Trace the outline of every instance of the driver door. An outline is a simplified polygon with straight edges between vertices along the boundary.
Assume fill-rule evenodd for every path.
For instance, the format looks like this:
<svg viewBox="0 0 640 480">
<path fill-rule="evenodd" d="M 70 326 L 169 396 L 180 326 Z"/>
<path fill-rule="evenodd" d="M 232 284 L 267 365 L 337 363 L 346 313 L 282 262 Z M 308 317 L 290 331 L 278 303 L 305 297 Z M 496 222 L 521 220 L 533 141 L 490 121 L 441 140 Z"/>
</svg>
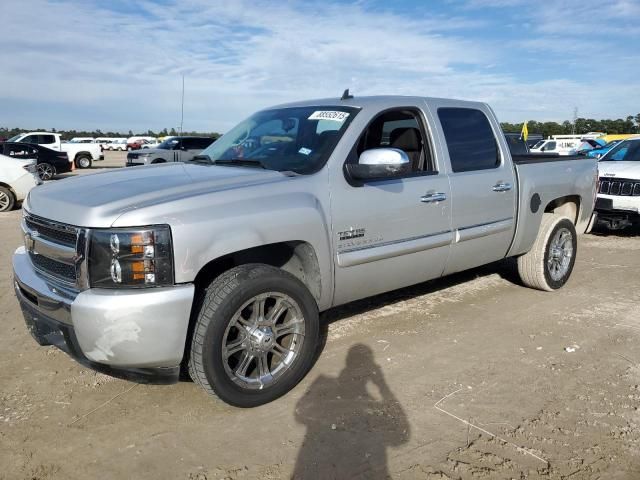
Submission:
<svg viewBox="0 0 640 480">
<path fill-rule="evenodd" d="M 354 148 L 350 162 L 356 163 L 362 151 L 377 148 L 398 148 L 407 153 L 411 161 L 411 172 L 400 178 L 381 179 L 358 184 L 345 180 L 344 185 L 332 191 L 333 244 L 335 259 L 335 305 L 418 283 L 441 276 L 445 268 L 453 236 L 451 229 L 451 213 L 449 180 L 444 167 L 436 161 L 423 112 L 413 106 L 384 112 L 372 120 Z"/>
</svg>

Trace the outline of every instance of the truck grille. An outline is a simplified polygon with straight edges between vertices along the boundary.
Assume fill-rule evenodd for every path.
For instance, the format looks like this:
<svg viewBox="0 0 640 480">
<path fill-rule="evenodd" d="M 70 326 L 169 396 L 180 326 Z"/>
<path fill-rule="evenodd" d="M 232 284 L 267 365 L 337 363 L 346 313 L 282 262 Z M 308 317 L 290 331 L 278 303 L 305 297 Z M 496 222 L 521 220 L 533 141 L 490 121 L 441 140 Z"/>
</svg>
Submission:
<svg viewBox="0 0 640 480">
<path fill-rule="evenodd" d="M 29 230 L 38 232 L 43 237 L 51 241 L 75 248 L 77 239 L 77 232 L 75 228 L 71 227 L 69 228 L 60 224 L 55 224 L 49 221 L 33 216 L 25 216 L 25 222 Z"/>
<path fill-rule="evenodd" d="M 625 179 L 617 178 L 613 179 L 613 178 L 604 177 L 599 179 L 599 188 L 598 193 L 617 196 L 640 196 L 640 180 Z"/>
<path fill-rule="evenodd" d="M 76 279 L 76 273 L 75 266 L 60 262 L 49 258 L 39 254 L 30 253 L 30 257 L 32 262 L 36 268 L 50 275 L 63 280 L 67 283 L 75 283 Z"/>
<path fill-rule="evenodd" d="M 78 286 L 77 274 L 81 262 L 84 258 L 84 230 L 76 227 L 42 218 L 25 212 L 23 227 L 25 238 L 25 247 L 35 269 L 45 275 L 73 287 Z"/>
</svg>

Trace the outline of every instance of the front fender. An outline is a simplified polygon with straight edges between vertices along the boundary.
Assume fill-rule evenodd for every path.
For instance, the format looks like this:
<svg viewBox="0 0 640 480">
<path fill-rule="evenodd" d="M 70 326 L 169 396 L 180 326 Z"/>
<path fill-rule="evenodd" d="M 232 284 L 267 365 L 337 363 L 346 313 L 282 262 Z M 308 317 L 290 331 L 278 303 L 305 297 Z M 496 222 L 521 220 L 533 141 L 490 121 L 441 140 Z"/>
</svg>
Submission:
<svg viewBox="0 0 640 480">
<path fill-rule="evenodd" d="M 319 304 L 321 308 L 326 308 L 331 301 L 333 288 L 328 229 L 328 225 L 319 202 L 311 194 L 299 193 L 266 198 L 261 201 L 244 204 L 229 205 L 223 215 L 216 214 L 211 220 L 191 225 L 183 225 L 173 229 L 175 257 L 176 282 L 192 282 L 202 267 L 212 261 L 229 254 L 256 247 L 277 243 L 293 241 L 302 241 L 311 245 L 315 252 L 320 269 L 322 288 Z"/>
</svg>

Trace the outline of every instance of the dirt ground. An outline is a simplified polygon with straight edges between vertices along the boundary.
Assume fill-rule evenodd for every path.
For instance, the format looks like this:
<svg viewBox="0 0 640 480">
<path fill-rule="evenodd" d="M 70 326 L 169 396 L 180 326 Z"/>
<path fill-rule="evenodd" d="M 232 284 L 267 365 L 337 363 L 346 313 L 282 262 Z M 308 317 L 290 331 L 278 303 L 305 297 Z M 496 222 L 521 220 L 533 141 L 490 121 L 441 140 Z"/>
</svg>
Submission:
<svg viewBox="0 0 640 480">
<path fill-rule="evenodd" d="M 11 253 L 21 242 L 19 228 L 20 210 L 0 215 L 0 302 L 2 330 L 0 337 L 0 479 L 182 479 L 187 480 L 307 478 L 490 479 L 640 479 L 640 231 L 582 236 L 571 282 L 558 292 L 544 293 L 519 286 L 508 261 L 352 304 L 323 314 L 328 339 L 311 373 L 291 393 L 271 404 L 250 410 L 229 407 L 187 382 L 171 386 L 144 386 L 118 380 L 84 369 L 54 347 L 38 347 L 27 333 L 11 284 Z M 110 154 L 101 167 L 121 165 L 123 155 Z"/>
</svg>

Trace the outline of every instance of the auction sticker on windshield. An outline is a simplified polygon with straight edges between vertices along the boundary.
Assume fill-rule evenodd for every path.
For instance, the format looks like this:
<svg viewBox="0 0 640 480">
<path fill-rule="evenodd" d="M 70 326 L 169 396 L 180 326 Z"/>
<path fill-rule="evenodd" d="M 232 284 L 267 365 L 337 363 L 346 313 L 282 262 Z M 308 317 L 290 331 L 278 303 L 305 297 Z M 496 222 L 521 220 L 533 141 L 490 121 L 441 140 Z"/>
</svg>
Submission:
<svg viewBox="0 0 640 480">
<path fill-rule="evenodd" d="M 339 111 L 314 111 L 308 118 L 308 120 L 327 120 L 336 121 L 341 123 L 345 121 L 348 117 L 350 113 Z"/>
</svg>

